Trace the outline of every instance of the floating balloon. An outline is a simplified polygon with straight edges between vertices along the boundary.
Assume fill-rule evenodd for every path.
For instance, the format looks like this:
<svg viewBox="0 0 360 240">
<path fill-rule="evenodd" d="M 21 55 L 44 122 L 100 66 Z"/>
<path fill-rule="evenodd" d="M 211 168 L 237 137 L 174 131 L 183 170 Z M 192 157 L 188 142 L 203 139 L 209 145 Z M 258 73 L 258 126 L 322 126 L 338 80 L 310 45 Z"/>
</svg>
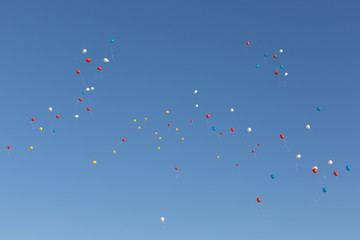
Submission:
<svg viewBox="0 0 360 240">
<path fill-rule="evenodd" d="M 87 110 L 88 111 L 92 110 L 88 107 Z"/>
<path fill-rule="evenodd" d="M 198 104 L 196 104 L 195 107 L 198 108 Z"/>
<path fill-rule="evenodd" d="M 231 131 L 234 132 L 234 128 L 231 128 Z"/>
<path fill-rule="evenodd" d="M 348 171 L 350 171 L 350 166 L 348 164 L 346 167 L 347 172 Z"/>
<path fill-rule="evenodd" d="M 122 141 L 123 142 L 125 142 L 127 140 L 123 138 Z"/>
<path fill-rule="evenodd" d="M 91 58 L 86 58 L 86 62 L 89 62 L 87 63 L 91 62 Z"/>
<path fill-rule="evenodd" d="M 97 70 L 98 69 L 100 72 L 102 69 L 102 67 L 98 66 Z"/>
<path fill-rule="evenodd" d="M 61 117 L 58 115 L 56 115 L 56 118 L 59 119 Z"/>
<path fill-rule="evenodd" d="M 275 71 L 275 75 L 278 75 L 279 72 L 277 71 Z"/>
<path fill-rule="evenodd" d="M 32 118 L 31 121 L 35 121 L 35 118 Z"/>
<path fill-rule="evenodd" d="M 234 112 L 234 108 L 232 108 L 231 107 L 230 112 Z"/>
<path fill-rule="evenodd" d="M 338 172 L 336 171 L 334 171 L 334 175 L 337 176 L 338 176 Z"/>
<path fill-rule="evenodd" d="M 103 62 L 104 61 L 106 64 L 107 62 L 108 64 L 109 60 L 108 58 L 104 58 Z"/>
<path fill-rule="evenodd" d="M 94 87 L 89 88 L 93 91 L 94 89 Z"/>
<path fill-rule="evenodd" d="M 163 137 L 159 137 L 159 140 L 163 139 L 161 138 Z"/>
<path fill-rule="evenodd" d="M 44 129 L 41 127 L 38 129 L 41 131 Z"/>
<path fill-rule="evenodd" d="M 160 147 L 156 148 L 159 150 L 160 150 Z"/>
<path fill-rule="evenodd" d="M 84 89 L 88 92 L 90 91 L 90 88 L 88 88 Z"/>
<path fill-rule="evenodd" d="M 249 47 L 250 43 L 249 40 L 248 42 L 247 40 L 246 45 L 248 45 Z"/>
<path fill-rule="evenodd" d="M 280 134 L 280 138 L 283 139 L 284 139 L 284 135 L 282 134 Z"/>
<path fill-rule="evenodd" d="M 169 127 L 172 125 L 169 123 L 168 126 Z"/>
<path fill-rule="evenodd" d="M 139 125 L 138 127 L 139 131 L 141 128 Z"/>
<path fill-rule="evenodd" d="M 331 161 L 330 159 L 328 162 L 329 165 L 332 165 L 333 163 L 332 159 Z"/>
<path fill-rule="evenodd" d="M 114 149 L 113 151 L 114 155 L 116 152 Z"/>
<path fill-rule="evenodd" d="M 178 128 L 174 129 L 177 131 L 178 131 Z"/>
<path fill-rule="evenodd" d="M 167 109 L 166 114 L 169 114 L 169 110 L 168 111 Z"/>
<path fill-rule="evenodd" d="M 213 126 L 212 129 L 214 131 L 217 129 Z"/>
<path fill-rule="evenodd" d="M 259 68 L 260 66 L 261 65 L 256 65 L 256 68 Z"/>
<path fill-rule="evenodd" d="M 84 90 L 83 89 L 82 94 L 85 94 L 87 92 Z"/>
<path fill-rule="evenodd" d="M 283 49 L 280 49 L 279 52 L 282 53 L 283 53 Z"/>
<path fill-rule="evenodd" d="M 239 164 L 235 164 L 238 166 L 239 166 Z"/>
<path fill-rule="evenodd" d="M 194 120 L 190 120 L 191 124 L 193 121 Z"/>
<path fill-rule="evenodd" d="M 257 144 L 258 148 L 260 145 L 261 144 Z"/>
<path fill-rule="evenodd" d="M 301 155 L 299 154 L 295 157 L 298 159 L 302 158 L 301 157 Z"/>
<path fill-rule="evenodd" d="M 184 139 L 185 138 L 181 138 L 182 142 Z"/>
<path fill-rule="evenodd" d="M 175 167 L 176 172 L 178 169 L 178 167 Z"/>
<path fill-rule="evenodd" d="M 76 73 L 79 74 L 80 74 L 80 70 L 76 70 Z"/>
<path fill-rule="evenodd" d="M 327 192 L 327 188 L 326 187 L 322 187 L 324 188 L 322 189 L 324 193 Z"/>
<path fill-rule="evenodd" d="M 265 53 L 264 56 L 267 57 L 268 57 L 268 53 Z"/>
<path fill-rule="evenodd" d="M 82 50 L 82 54 L 84 54 L 88 52 L 86 51 L 88 50 L 84 49 Z"/>
<path fill-rule="evenodd" d="M 272 56 L 276 59 L 277 57 L 277 55 Z"/>
<path fill-rule="evenodd" d="M 318 169 L 318 167 L 316 166 L 314 166 L 313 169 Z"/>
<path fill-rule="evenodd" d="M 138 120 L 134 119 L 133 118 L 133 122 L 136 122 Z"/>
<path fill-rule="evenodd" d="M 320 111 L 322 110 L 321 107 L 319 107 L 315 110 Z"/>
<path fill-rule="evenodd" d="M 317 172 L 317 168 L 313 168 L 313 170 L 312 170 L 315 175 Z"/>
<path fill-rule="evenodd" d="M 248 133 L 249 133 L 253 130 L 250 128 L 247 129 Z"/>
<path fill-rule="evenodd" d="M 285 71 L 284 76 L 288 76 L 288 73 L 286 72 Z"/>
<path fill-rule="evenodd" d="M 11 148 L 11 146 L 6 146 L 8 147 L 6 148 L 10 150 Z"/>
<path fill-rule="evenodd" d="M 147 118 L 147 117 L 145 117 L 144 119 L 146 122 Z"/>
<path fill-rule="evenodd" d="M 257 200 L 258 204 L 259 203 L 261 202 L 261 198 L 258 197 Z"/>
<path fill-rule="evenodd" d="M 194 94 L 197 94 L 198 92 L 198 90 L 194 90 Z"/>
<path fill-rule="evenodd" d="M 252 153 L 255 153 L 254 149 L 253 151 L 252 149 Z"/>
<path fill-rule="evenodd" d="M 94 164 L 96 164 L 98 162 L 94 160 L 94 161 L 91 162 Z"/>
<path fill-rule="evenodd" d="M 207 118 L 209 119 L 210 118 L 210 114 L 207 114 L 206 117 Z"/>
<path fill-rule="evenodd" d="M 30 150 L 33 150 L 33 146 L 30 146 Z"/>
<path fill-rule="evenodd" d="M 279 68 L 284 69 L 284 66 L 282 65 L 279 66 L 281 67 Z"/>
<path fill-rule="evenodd" d="M 110 42 L 113 43 L 116 41 L 113 39 L 111 39 Z"/>
<path fill-rule="evenodd" d="M 306 125 L 306 129 L 310 130 L 308 129 L 310 129 L 310 125 Z"/>
<path fill-rule="evenodd" d="M 73 116 L 77 119 L 78 117 L 79 119 L 79 115 L 78 115 Z"/>
<path fill-rule="evenodd" d="M 275 179 L 275 175 L 273 174 L 272 173 L 270 177 L 272 178 L 270 179 Z"/>
<path fill-rule="evenodd" d="M 161 222 L 164 222 L 165 221 L 164 217 L 162 217 L 160 218 Z"/>
<path fill-rule="evenodd" d="M 52 107 L 49 107 L 49 111 L 51 112 L 53 110 Z"/>
<path fill-rule="evenodd" d="M 221 156 L 217 156 L 218 160 L 220 157 Z"/>
<path fill-rule="evenodd" d="M 53 133 L 56 133 L 58 131 L 55 129 L 53 129 Z"/>
<path fill-rule="evenodd" d="M 83 101 L 83 99 L 81 98 L 79 98 L 79 101 Z"/>
</svg>

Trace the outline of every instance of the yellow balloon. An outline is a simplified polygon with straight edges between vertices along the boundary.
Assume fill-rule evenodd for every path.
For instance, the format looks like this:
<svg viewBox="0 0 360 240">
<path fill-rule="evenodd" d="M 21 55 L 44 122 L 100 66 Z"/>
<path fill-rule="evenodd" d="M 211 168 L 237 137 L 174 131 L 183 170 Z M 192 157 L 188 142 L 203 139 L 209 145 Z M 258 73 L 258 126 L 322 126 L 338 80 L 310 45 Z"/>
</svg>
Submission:
<svg viewBox="0 0 360 240">
<path fill-rule="evenodd" d="M 41 127 L 38 129 L 41 131 L 44 129 Z"/>
<path fill-rule="evenodd" d="M 146 116 L 145 119 L 146 120 L 147 120 Z"/>
<path fill-rule="evenodd" d="M 139 125 L 138 129 L 140 130 L 141 128 Z"/>
<path fill-rule="evenodd" d="M 114 149 L 113 151 L 114 155 L 116 152 Z"/>
<path fill-rule="evenodd" d="M 181 138 L 181 140 L 184 140 L 184 138 Z"/>
<path fill-rule="evenodd" d="M 169 114 L 169 111 L 167 109 L 166 113 Z"/>
<path fill-rule="evenodd" d="M 33 146 L 30 146 L 30 150 L 33 150 Z"/>
<path fill-rule="evenodd" d="M 133 122 L 136 122 L 136 119 L 134 119 Z"/>
<path fill-rule="evenodd" d="M 160 150 L 160 147 L 158 147 L 158 150 Z"/>
<path fill-rule="evenodd" d="M 91 162 L 94 164 L 95 164 L 98 162 L 96 161 Z"/>
<path fill-rule="evenodd" d="M 217 156 L 217 158 L 220 158 L 220 156 Z"/>
<path fill-rule="evenodd" d="M 159 133 L 155 132 L 155 136 L 156 135 Z"/>
<path fill-rule="evenodd" d="M 161 138 L 163 137 L 159 137 L 159 140 L 163 139 Z"/>
<path fill-rule="evenodd" d="M 178 131 L 178 128 L 176 128 L 176 131 Z"/>
</svg>

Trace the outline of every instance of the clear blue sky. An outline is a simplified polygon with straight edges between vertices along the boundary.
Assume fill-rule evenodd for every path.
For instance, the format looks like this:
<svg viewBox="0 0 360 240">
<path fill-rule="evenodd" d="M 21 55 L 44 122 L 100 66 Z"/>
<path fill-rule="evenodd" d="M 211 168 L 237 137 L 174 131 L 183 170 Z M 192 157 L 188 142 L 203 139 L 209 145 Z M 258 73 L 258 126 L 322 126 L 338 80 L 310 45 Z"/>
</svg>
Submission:
<svg viewBox="0 0 360 240">
<path fill-rule="evenodd" d="M 148 239 L 165 240 L 274 239 L 278 240 L 331 239 L 359 239 L 360 206 L 359 141 L 359 73 L 360 35 L 358 29 L 360 4 L 356 1 L 135 1 L 3 1 L 0 10 L 1 33 L 0 44 L 1 85 L 0 90 L 0 194 L 0 239 L 13 240 L 89 240 Z M 82 96 L 81 91 L 92 86 L 96 88 Z M 320 167 L 317 174 L 311 173 L 314 165 Z M 160 142 L 155 135 L 155 130 L 163 138 Z M 81 54 L 83 47 L 89 50 L 85 56 Z M 92 62 L 86 64 L 85 57 L 92 57 Z M 296 154 L 302 155 L 296 167 Z M 111 60 L 107 65 L 103 61 L 104 56 Z M 336 170 L 340 173 L 337 178 L 331 173 Z M 345 170 L 346 164 L 351 166 L 350 173 Z M 262 198 L 261 205 L 256 202 L 257 196 Z M 311 124 L 311 131 L 305 129 L 306 124 Z M 208 121 L 204 116 L 208 113 L 212 115 Z M 285 143 L 278 136 L 285 134 Z M 331 167 L 327 163 L 330 158 L 334 163 Z M 254 129 L 247 135 L 247 127 Z M 275 181 L 270 178 L 271 173 L 276 176 Z M 270 54 L 265 62 L 264 53 Z M 81 76 L 74 72 L 81 69 Z M 83 96 L 84 102 L 76 101 Z"/>
</svg>

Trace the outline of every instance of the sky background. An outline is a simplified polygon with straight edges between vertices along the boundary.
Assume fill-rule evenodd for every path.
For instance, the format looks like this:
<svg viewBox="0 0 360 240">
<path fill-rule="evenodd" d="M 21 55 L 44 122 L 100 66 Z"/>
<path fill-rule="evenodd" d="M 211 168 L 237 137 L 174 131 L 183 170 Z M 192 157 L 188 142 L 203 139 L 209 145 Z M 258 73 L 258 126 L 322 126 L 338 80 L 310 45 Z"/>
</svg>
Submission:
<svg viewBox="0 0 360 240">
<path fill-rule="evenodd" d="M 356 1 L 154 1 L 3 1 L 0 10 L 1 35 L 0 40 L 1 85 L 0 90 L 0 239 L 14 240 L 143 239 L 169 240 L 270 239 L 284 240 L 323 239 L 359 239 L 360 208 L 359 139 L 359 76 L 360 34 L 358 30 L 360 2 Z M 83 89 L 93 86 L 96 90 L 82 94 Z M 319 167 L 317 175 L 311 172 L 314 165 Z M 86 55 L 81 54 L 82 48 L 89 50 Z M 111 61 L 106 64 L 102 61 L 106 56 Z M 90 64 L 85 62 L 86 57 L 92 57 Z M 296 165 L 296 154 L 302 154 Z M 261 205 L 256 202 L 257 196 L 262 199 Z M 285 141 L 280 139 L 279 134 L 285 134 Z M 334 163 L 331 167 L 327 163 L 330 158 Z M 332 174 L 335 170 L 339 172 L 338 178 Z M 85 100 L 80 103 L 76 100 L 80 97 Z M 345 165 L 352 167 L 346 172 Z"/>
</svg>

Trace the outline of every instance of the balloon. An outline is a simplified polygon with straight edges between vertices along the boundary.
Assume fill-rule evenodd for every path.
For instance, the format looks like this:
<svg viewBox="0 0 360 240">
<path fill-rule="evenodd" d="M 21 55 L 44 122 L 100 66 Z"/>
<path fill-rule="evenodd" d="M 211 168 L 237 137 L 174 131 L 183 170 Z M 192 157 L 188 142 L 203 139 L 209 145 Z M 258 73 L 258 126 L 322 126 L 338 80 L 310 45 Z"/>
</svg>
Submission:
<svg viewBox="0 0 360 240">
<path fill-rule="evenodd" d="M 55 129 L 53 129 L 53 133 L 56 133 L 58 131 Z"/>
<path fill-rule="evenodd" d="M 313 170 L 312 170 L 315 175 L 317 172 L 317 168 L 313 168 Z"/>
<path fill-rule="evenodd" d="M 218 160 L 220 157 L 221 156 L 217 156 Z"/>
<path fill-rule="evenodd" d="M 41 131 L 44 129 L 41 127 L 38 129 Z"/>
<path fill-rule="evenodd" d="M 10 150 L 11 148 L 11 146 L 6 146 L 8 147 L 6 148 Z"/>
<path fill-rule="evenodd" d="M 87 92 L 84 90 L 83 89 L 82 94 L 85 94 Z"/>
<path fill-rule="evenodd" d="M 279 52 L 282 53 L 283 53 L 283 49 L 280 49 Z"/>
<path fill-rule="evenodd" d="M 316 166 L 314 166 L 313 169 L 318 169 L 318 167 Z"/>
<path fill-rule="evenodd" d="M 190 120 L 191 124 L 193 121 L 194 120 Z"/>
<path fill-rule="evenodd" d="M 276 53 L 273 57 L 276 59 L 277 57 Z"/>
<path fill-rule="evenodd" d="M 327 188 L 326 187 L 322 187 L 324 188 L 322 189 L 324 193 L 327 192 Z"/>
<path fill-rule="evenodd" d="M 264 56 L 267 57 L 268 57 L 268 53 L 265 53 Z"/>
<path fill-rule="evenodd" d="M 82 50 L 82 54 L 84 54 L 88 52 L 86 51 L 88 50 L 84 49 Z"/>
<path fill-rule="evenodd" d="M 175 167 L 176 172 L 178 169 L 178 167 Z"/>
<path fill-rule="evenodd" d="M 89 88 L 93 91 L 94 89 L 94 87 Z"/>
<path fill-rule="evenodd" d="M 334 175 L 337 176 L 338 176 L 338 172 L 336 171 L 334 171 Z"/>
<path fill-rule="evenodd" d="M 275 179 L 275 175 L 273 174 L 271 174 L 271 179 Z"/>
<path fill-rule="evenodd" d="M 197 94 L 198 92 L 198 90 L 194 90 L 194 94 Z"/>
<path fill-rule="evenodd" d="M 49 107 L 49 111 L 51 112 L 53 110 L 52 107 Z"/>
<path fill-rule="evenodd" d="M 160 147 L 156 148 L 159 150 L 160 150 Z"/>
<path fill-rule="evenodd" d="M 232 108 L 231 107 L 230 112 L 234 112 L 234 108 Z"/>
<path fill-rule="evenodd" d="M 306 129 L 310 130 L 308 129 L 310 129 L 310 125 L 306 125 Z"/>
<path fill-rule="evenodd" d="M 169 122 L 168 126 L 170 127 L 171 125 Z"/>
<path fill-rule="evenodd" d="M 328 162 L 329 165 L 332 165 L 333 163 L 332 159 L 331 161 L 330 159 Z"/>
<path fill-rule="evenodd" d="M 76 70 L 76 73 L 79 74 L 80 74 L 80 70 Z"/>
<path fill-rule="evenodd" d="M 133 122 L 136 122 L 136 119 L 133 119 Z"/>
<path fill-rule="evenodd" d="M 155 132 L 155 136 L 156 135 L 159 133 Z"/>
<path fill-rule="evenodd" d="M 141 128 L 139 125 L 138 127 L 139 131 Z"/>
<path fill-rule="evenodd" d="M 259 147 L 260 145 L 261 144 L 256 145 Z"/>
<path fill-rule="evenodd" d="M 83 101 L 83 99 L 81 98 L 79 98 L 79 101 Z"/>
<path fill-rule="evenodd" d="M 108 58 L 104 58 L 103 62 L 104 61 L 106 64 L 107 62 L 108 64 L 109 60 Z"/>
<path fill-rule="evenodd" d="M 164 222 L 165 221 L 164 217 L 162 217 L 160 218 L 161 222 Z"/>
<path fill-rule="evenodd" d="M 255 153 L 254 149 L 253 151 L 252 149 L 252 153 Z"/>
<path fill-rule="evenodd" d="M 89 62 L 87 63 L 91 62 L 91 58 L 86 58 L 86 62 Z"/>
<path fill-rule="evenodd" d="M 97 69 L 100 71 L 102 70 L 102 69 L 99 65 Z"/>
<path fill-rule="evenodd" d="M 116 41 L 113 39 L 111 39 L 110 42 L 113 43 Z"/>
<path fill-rule="evenodd" d="M 212 129 L 214 132 L 216 130 L 214 126 L 213 125 Z"/>
<path fill-rule="evenodd" d="M 125 142 L 127 140 L 123 139 L 122 138 L 122 142 Z"/>
<path fill-rule="evenodd" d="M 198 108 L 198 104 L 196 104 L 195 107 Z"/>
<path fill-rule="evenodd" d="M 35 121 L 35 118 L 32 118 L 31 121 Z"/>
<path fill-rule="evenodd" d="M 91 162 L 94 164 L 96 164 L 98 162 L 94 160 L 94 161 Z"/>
<path fill-rule="evenodd" d="M 90 88 L 86 88 L 86 91 L 89 92 L 90 90 Z"/>
<path fill-rule="evenodd" d="M 239 164 L 235 164 L 238 166 L 239 166 Z"/>
<path fill-rule="evenodd" d="M 163 139 L 161 138 L 163 137 L 159 137 L 159 140 Z"/>
<path fill-rule="evenodd" d="M 231 128 L 231 131 L 234 132 L 234 128 Z"/>
<path fill-rule="evenodd" d="M 56 118 L 59 119 L 61 117 L 58 115 L 56 115 Z"/>
<path fill-rule="evenodd" d="M 301 155 L 299 154 L 295 157 L 298 159 L 302 158 L 301 157 Z"/>
<path fill-rule="evenodd" d="M 282 134 L 280 134 L 280 138 L 283 139 L 284 139 L 284 135 Z"/>
<path fill-rule="evenodd" d="M 116 152 L 114 149 L 113 151 L 114 155 Z"/>
<path fill-rule="evenodd" d="M 321 107 L 319 107 L 315 110 L 320 111 L 322 110 Z"/>
<path fill-rule="evenodd" d="M 178 128 L 174 129 L 177 131 L 178 131 Z"/>
<path fill-rule="evenodd" d="M 88 111 L 92 110 L 88 107 L 87 110 Z"/>
<path fill-rule="evenodd" d="M 168 111 L 167 109 L 166 114 L 169 114 L 169 110 Z"/>
<path fill-rule="evenodd" d="M 258 204 L 259 203 L 261 202 L 261 198 L 258 197 L 257 200 Z"/>
<path fill-rule="evenodd" d="M 348 164 L 346 167 L 347 172 L 348 171 L 350 171 L 350 166 Z"/>
<path fill-rule="evenodd" d="M 79 119 L 79 115 L 75 115 L 76 120 L 78 117 Z"/>
<path fill-rule="evenodd" d="M 284 76 L 288 76 L 288 73 L 286 72 L 285 71 Z"/>
<path fill-rule="evenodd" d="M 279 72 L 277 71 L 275 71 L 275 75 L 278 75 Z"/>
<path fill-rule="evenodd" d="M 282 65 L 279 66 L 281 67 L 279 68 L 284 69 L 284 66 Z"/>
<path fill-rule="evenodd" d="M 223 135 L 222 131 L 221 133 L 220 131 L 220 135 Z"/>
<path fill-rule="evenodd" d="M 30 146 L 30 150 L 33 150 L 33 146 Z"/>
<path fill-rule="evenodd" d="M 249 133 L 253 130 L 250 128 L 247 129 L 248 133 Z"/>
<path fill-rule="evenodd" d="M 261 65 L 256 65 L 256 68 L 259 68 L 260 66 Z"/>
<path fill-rule="evenodd" d="M 147 117 L 145 117 L 144 120 L 147 120 Z"/>
<path fill-rule="evenodd" d="M 210 114 L 208 114 L 207 113 L 206 118 L 210 118 Z"/>
</svg>

